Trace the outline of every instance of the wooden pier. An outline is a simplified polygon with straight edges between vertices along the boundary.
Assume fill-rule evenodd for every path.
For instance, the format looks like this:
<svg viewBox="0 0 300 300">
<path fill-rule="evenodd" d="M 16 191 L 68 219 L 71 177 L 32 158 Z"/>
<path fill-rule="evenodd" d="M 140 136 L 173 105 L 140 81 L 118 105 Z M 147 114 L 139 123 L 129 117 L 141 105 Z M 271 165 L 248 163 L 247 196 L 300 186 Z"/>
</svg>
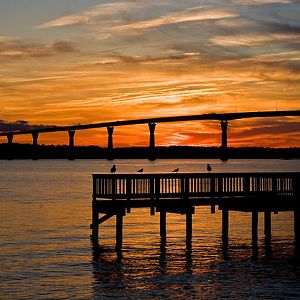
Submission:
<svg viewBox="0 0 300 300">
<path fill-rule="evenodd" d="M 211 206 L 211 212 L 215 213 L 215 206 L 222 211 L 222 233 L 223 245 L 227 246 L 228 242 L 229 216 L 229 211 L 240 211 L 252 213 L 252 240 L 254 247 L 257 243 L 258 212 L 264 212 L 264 230 L 266 239 L 271 239 L 271 212 L 276 213 L 282 211 L 294 211 L 295 242 L 298 249 L 300 244 L 300 207 L 299 203 L 300 187 L 300 173 L 292 173 L 167 173 L 145 174 L 93 174 L 92 226 L 92 240 L 98 244 L 99 234 L 99 225 L 112 217 L 116 215 L 116 249 L 122 249 L 123 217 L 134 208 L 146 207 L 150 209 L 150 214 L 154 215 L 157 211 L 160 215 L 160 232 L 161 242 L 165 244 L 167 235 L 166 228 L 166 219 L 167 213 L 186 214 L 186 245 L 191 245 L 192 237 L 192 217 L 196 206 Z"/>
</svg>

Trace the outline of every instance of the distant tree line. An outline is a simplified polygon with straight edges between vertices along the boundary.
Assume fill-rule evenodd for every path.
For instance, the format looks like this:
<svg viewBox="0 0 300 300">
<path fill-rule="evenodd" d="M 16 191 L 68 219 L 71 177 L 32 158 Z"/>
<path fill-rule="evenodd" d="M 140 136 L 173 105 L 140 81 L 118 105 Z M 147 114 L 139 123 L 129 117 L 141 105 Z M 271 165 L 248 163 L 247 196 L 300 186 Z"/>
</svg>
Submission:
<svg viewBox="0 0 300 300">
<path fill-rule="evenodd" d="M 149 158 L 149 154 L 154 158 L 217 158 L 224 157 L 224 153 L 220 147 L 204 147 L 182 146 L 156 147 L 154 151 L 150 153 L 148 147 L 140 147 L 118 148 L 110 150 L 109 149 L 96 146 L 75 146 L 72 152 L 72 158 L 77 159 L 103 159 L 122 158 L 126 159 L 137 158 Z M 70 158 L 70 148 L 66 145 L 40 145 L 34 146 L 30 144 L 22 144 L 14 143 L 11 145 L 4 143 L 0 145 L 0 159 L 30 159 L 34 158 L 43 159 L 65 159 Z M 242 147 L 240 148 L 228 148 L 226 154 L 226 158 L 279 158 L 283 159 L 300 158 L 300 147 L 290 148 L 273 148 L 251 147 Z"/>
</svg>

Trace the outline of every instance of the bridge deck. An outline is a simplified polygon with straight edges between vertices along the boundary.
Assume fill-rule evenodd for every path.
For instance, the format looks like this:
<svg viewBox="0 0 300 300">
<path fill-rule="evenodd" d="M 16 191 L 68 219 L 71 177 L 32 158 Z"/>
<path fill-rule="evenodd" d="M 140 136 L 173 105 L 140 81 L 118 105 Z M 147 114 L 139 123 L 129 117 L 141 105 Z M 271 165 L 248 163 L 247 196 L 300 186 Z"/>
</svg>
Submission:
<svg viewBox="0 0 300 300">
<path fill-rule="evenodd" d="M 56 132 L 74 130 L 82 130 L 94 128 L 103 128 L 111 126 L 117 127 L 118 126 L 145 124 L 155 122 L 155 123 L 174 122 L 190 121 L 199 120 L 232 120 L 248 118 L 266 117 L 295 116 L 300 116 L 300 110 L 291 110 L 289 111 L 257 111 L 251 112 L 229 113 L 214 113 L 204 114 L 190 115 L 180 116 L 158 117 L 141 119 L 127 120 L 113 121 L 98 123 L 89 124 L 85 124 L 66 126 L 57 126 L 42 128 L 34 128 L 26 130 L 13 131 L 7 132 L 0 132 L 0 136 L 5 136 L 8 134 L 18 135 L 21 134 L 30 134 L 34 132 L 37 132 L 41 133 L 46 132 Z"/>
</svg>

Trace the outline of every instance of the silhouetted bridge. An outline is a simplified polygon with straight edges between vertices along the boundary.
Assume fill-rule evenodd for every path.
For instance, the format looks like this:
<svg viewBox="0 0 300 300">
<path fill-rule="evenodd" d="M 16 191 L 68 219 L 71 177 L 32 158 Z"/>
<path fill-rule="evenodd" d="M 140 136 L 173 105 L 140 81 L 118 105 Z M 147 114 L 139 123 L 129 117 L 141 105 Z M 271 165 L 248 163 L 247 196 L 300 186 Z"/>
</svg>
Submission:
<svg viewBox="0 0 300 300">
<path fill-rule="evenodd" d="M 90 124 L 86 124 L 67 126 L 57 126 L 37 129 L 23 130 L 19 131 L 1 132 L 0 136 L 6 136 L 9 145 L 13 144 L 13 139 L 15 135 L 32 134 L 33 146 L 38 146 L 38 138 L 39 134 L 44 133 L 67 131 L 69 136 L 70 157 L 72 160 L 74 144 L 75 144 L 74 139 L 76 130 L 83 130 L 95 128 L 107 128 L 108 138 L 108 148 L 109 150 L 113 149 L 113 135 L 114 127 L 123 126 L 143 124 L 148 124 L 150 136 L 149 141 L 149 146 L 150 152 L 154 150 L 155 146 L 155 131 L 156 123 L 189 121 L 202 120 L 213 120 L 220 121 L 221 129 L 221 149 L 226 151 L 227 147 L 227 132 L 228 122 L 232 120 L 251 118 L 264 118 L 275 117 L 296 116 L 300 116 L 300 110 L 294 110 L 290 111 L 275 111 L 253 112 L 229 113 L 220 113 L 202 114 L 182 116 L 175 116 L 151 118 L 117 121 Z"/>
<path fill-rule="evenodd" d="M 222 228 L 223 244 L 227 246 L 229 221 L 229 210 L 252 212 L 252 237 L 253 245 L 257 245 L 258 223 L 258 212 L 264 212 L 265 237 L 270 240 L 271 236 L 271 212 L 288 211 L 294 211 L 295 236 L 298 247 L 300 240 L 300 217 L 299 213 L 300 179 L 300 173 L 169 173 L 163 174 L 93 174 L 92 222 L 91 226 L 93 242 L 98 243 L 98 225 L 116 215 L 116 245 L 119 250 L 122 245 L 122 238 L 123 218 L 132 208 L 149 207 L 152 215 L 156 212 L 160 212 L 160 234 L 162 242 L 166 242 L 166 213 L 186 214 L 186 239 L 187 245 L 191 245 L 192 235 L 192 217 L 196 206 L 211 206 L 211 212 L 215 213 L 215 205 L 222 211 Z M 104 214 L 100 219 L 99 214 Z"/>
</svg>

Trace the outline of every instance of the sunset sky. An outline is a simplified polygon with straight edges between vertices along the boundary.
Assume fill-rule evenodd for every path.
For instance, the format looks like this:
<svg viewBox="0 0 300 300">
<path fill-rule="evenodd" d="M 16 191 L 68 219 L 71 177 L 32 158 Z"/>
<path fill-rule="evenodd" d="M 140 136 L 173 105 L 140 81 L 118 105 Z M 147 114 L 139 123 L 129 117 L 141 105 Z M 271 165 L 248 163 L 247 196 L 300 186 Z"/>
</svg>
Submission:
<svg viewBox="0 0 300 300">
<path fill-rule="evenodd" d="M 228 112 L 300 109 L 300 0 L 159 0 L 118 1 L 74 0 L 0 0 L 0 129 L 15 126 L 15 122 L 22 120 L 31 125 L 69 125 L 164 116 Z M 229 125 L 229 146 L 256 146 L 285 147 L 300 146 L 300 118 L 283 118 L 251 119 L 240 121 L 232 121 Z M 157 124 L 156 139 L 157 145 L 189 145 L 220 146 L 220 124 L 215 121 L 190 122 Z M 114 146 L 147 146 L 149 137 L 147 125 L 116 127 L 114 134 Z M 76 132 L 75 145 L 92 145 L 106 146 L 107 134 L 105 129 Z M 48 144 L 63 144 L 68 142 L 66 133 L 41 134 L 38 142 Z M 31 142 L 31 136 L 15 136 L 14 142 Z M 0 143 L 6 142 L 6 137 L 0 137 Z"/>
</svg>

